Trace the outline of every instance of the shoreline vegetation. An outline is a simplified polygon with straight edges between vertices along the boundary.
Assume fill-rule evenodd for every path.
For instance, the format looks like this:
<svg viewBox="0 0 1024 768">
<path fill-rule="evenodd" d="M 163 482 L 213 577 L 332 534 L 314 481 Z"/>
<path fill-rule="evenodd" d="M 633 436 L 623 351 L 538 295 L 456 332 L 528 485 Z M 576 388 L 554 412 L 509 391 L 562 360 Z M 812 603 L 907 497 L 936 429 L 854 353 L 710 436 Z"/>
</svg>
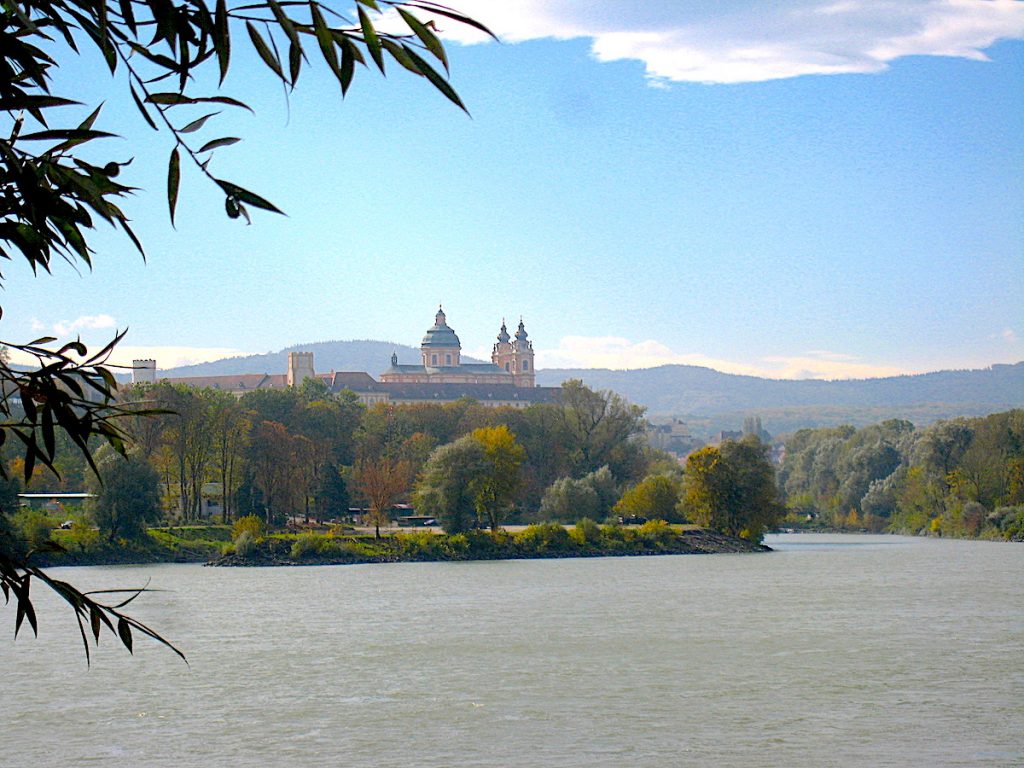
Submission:
<svg viewBox="0 0 1024 768">
<path fill-rule="evenodd" d="M 586 520 L 572 527 L 551 523 L 526 526 L 514 532 L 477 530 L 452 535 L 414 528 L 376 536 L 340 528 L 255 536 L 245 531 L 233 539 L 231 526 L 197 526 L 151 529 L 144 541 L 95 542 L 86 549 L 56 540 L 67 551 L 37 553 L 41 564 L 49 567 L 91 565 L 114 565 L 172 563 L 200 563 L 220 567 L 328 565 L 412 562 L 446 562 L 496 560 L 769 552 L 769 546 L 693 526 L 674 526 L 656 520 L 639 526 L 599 525 Z"/>
</svg>

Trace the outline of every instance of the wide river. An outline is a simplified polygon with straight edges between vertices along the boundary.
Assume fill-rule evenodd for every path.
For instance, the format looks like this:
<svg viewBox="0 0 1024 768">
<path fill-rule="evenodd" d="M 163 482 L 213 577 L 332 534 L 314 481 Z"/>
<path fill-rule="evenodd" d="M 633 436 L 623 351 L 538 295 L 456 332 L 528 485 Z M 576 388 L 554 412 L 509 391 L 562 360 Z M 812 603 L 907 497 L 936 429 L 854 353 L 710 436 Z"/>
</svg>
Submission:
<svg viewBox="0 0 1024 768">
<path fill-rule="evenodd" d="M 63 569 L 56 572 L 84 587 L 136 586 L 150 580 L 154 591 L 135 601 L 133 614 L 172 638 L 187 653 L 189 666 L 152 642 L 139 639 L 134 658 L 105 636 L 88 669 L 69 613 L 39 590 L 40 637 L 10 640 L 14 610 L 3 611 L 0 765 L 12 768 L 85 765 L 196 768 L 219 766 L 807 766 L 1024 766 L 1024 545 L 873 536 L 788 535 L 768 538 L 772 554 L 218 570 L 188 565 Z"/>
</svg>

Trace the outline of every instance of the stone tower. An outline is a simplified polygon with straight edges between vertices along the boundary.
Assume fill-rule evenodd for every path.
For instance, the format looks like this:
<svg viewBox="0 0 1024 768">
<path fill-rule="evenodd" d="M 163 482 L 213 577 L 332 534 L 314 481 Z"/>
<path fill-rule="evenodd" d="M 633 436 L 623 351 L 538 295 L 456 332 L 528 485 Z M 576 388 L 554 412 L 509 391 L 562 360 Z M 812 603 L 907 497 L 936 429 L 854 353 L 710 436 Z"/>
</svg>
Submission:
<svg viewBox="0 0 1024 768">
<path fill-rule="evenodd" d="M 289 352 L 288 357 L 287 384 L 290 387 L 295 387 L 300 385 L 305 378 L 315 378 L 314 363 L 314 354 L 311 352 Z"/>
<path fill-rule="evenodd" d="M 155 383 L 156 377 L 156 359 L 134 359 L 132 362 L 132 383 Z"/>
</svg>

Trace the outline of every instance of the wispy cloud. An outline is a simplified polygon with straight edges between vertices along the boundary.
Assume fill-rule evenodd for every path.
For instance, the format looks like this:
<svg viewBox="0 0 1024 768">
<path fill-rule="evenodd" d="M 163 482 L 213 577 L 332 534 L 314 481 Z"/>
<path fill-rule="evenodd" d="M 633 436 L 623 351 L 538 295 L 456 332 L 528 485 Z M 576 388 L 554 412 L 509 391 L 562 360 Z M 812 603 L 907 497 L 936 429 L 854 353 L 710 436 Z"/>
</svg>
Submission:
<svg viewBox="0 0 1024 768">
<path fill-rule="evenodd" d="M 650 340 L 636 342 L 620 337 L 596 337 L 568 336 L 562 338 L 557 347 L 537 350 L 537 368 L 606 368 L 619 370 L 648 368 L 672 364 L 703 366 L 728 373 L 783 379 L 857 379 L 889 376 L 918 372 L 893 366 L 866 363 L 849 354 L 826 351 L 813 351 L 791 356 L 778 355 L 762 357 L 753 363 L 742 363 L 697 353 L 686 353 L 675 351 L 658 341 Z"/>
<path fill-rule="evenodd" d="M 458 9 L 484 22 L 506 42 L 519 42 L 536 39 L 590 39 L 592 54 L 600 61 L 636 60 L 643 63 L 651 82 L 682 81 L 712 83 L 756 82 L 812 74 L 870 73 L 882 71 L 895 59 L 913 55 L 946 56 L 986 60 L 985 49 L 998 40 L 1024 37 L 1024 2 L 1005 0 L 799 0 L 770 4 L 745 0 L 724 3 L 715 0 L 681 3 L 676 0 L 649 0 L 641 3 L 601 0 L 461 0 Z M 436 21 L 447 37 L 467 44 L 485 41 L 483 35 L 444 19 Z"/>
<path fill-rule="evenodd" d="M 84 330 L 114 329 L 117 325 L 115 318 L 107 314 L 94 315 L 81 316 L 73 320 L 64 320 L 54 323 L 52 327 L 53 332 L 59 337 L 69 336 Z M 37 320 L 33 319 L 33 329 L 38 325 L 46 327 Z"/>
<path fill-rule="evenodd" d="M 1010 328 L 1005 328 L 1000 334 L 1001 338 L 1005 340 L 1009 344 L 1016 344 L 1018 340 L 1018 336 L 1014 330 Z"/>
</svg>

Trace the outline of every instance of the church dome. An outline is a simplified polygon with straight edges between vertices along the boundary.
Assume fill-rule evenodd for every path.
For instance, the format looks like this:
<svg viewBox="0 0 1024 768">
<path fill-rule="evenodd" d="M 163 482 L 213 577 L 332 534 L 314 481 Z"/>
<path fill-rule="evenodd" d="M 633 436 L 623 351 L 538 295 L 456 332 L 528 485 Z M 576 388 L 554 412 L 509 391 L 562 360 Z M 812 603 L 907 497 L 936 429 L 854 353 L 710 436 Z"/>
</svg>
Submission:
<svg viewBox="0 0 1024 768">
<path fill-rule="evenodd" d="M 520 341 L 527 341 L 528 335 L 525 329 L 522 319 L 521 318 L 517 330 L 515 334 L 515 338 Z"/>
<path fill-rule="evenodd" d="M 505 343 L 509 341 L 510 337 L 507 331 L 507 328 L 504 320 L 503 320 L 497 339 L 501 343 Z"/>
<path fill-rule="evenodd" d="M 435 317 L 435 322 L 434 326 L 427 330 L 422 340 L 421 347 L 452 348 L 457 348 L 461 349 L 461 344 L 458 337 L 455 333 L 446 323 L 446 319 L 443 311 L 440 307 Z"/>
</svg>

